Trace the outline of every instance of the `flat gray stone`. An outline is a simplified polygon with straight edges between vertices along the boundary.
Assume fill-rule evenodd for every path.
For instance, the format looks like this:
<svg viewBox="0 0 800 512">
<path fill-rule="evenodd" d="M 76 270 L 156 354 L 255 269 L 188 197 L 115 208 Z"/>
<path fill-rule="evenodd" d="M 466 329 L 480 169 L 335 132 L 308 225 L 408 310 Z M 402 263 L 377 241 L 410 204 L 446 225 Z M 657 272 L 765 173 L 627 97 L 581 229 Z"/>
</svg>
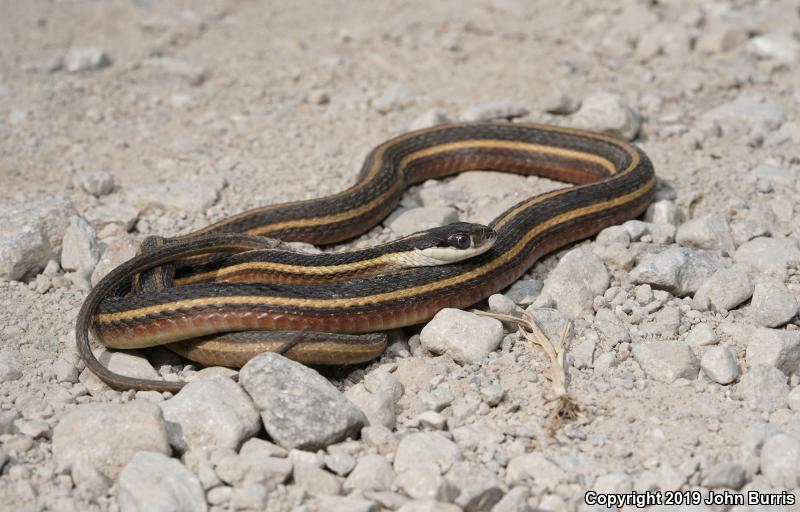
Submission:
<svg viewBox="0 0 800 512">
<path fill-rule="evenodd" d="M 0 383 L 3 383 L 18 380 L 23 377 L 23 368 L 18 352 L 6 350 L 7 351 L 0 352 Z"/>
<path fill-rule="evenodd" d="M 739 95 L 736 99 L 712 109 L 703 114 L 702 118 L 724 122 L 731 120 L 744 121 L 758 127 L 771 128 L 777 128 L 785 119 L 785 115 L 779 103 L 769 97 L 760 97 L 753 95 Z"/>
<path fill-rule="evenodd" d="M 770 366 L 778 369 L 788 376 L 800 372 L 800 331 L 789 331 L 764 328 L 748 329 L 743 333 L 743 342 L 747 344 L 745 356 L 747 364 L 752 367 L 762 365 Z"/>
<path fill-rule="evenodd" d="M 112 192 L 114 185 L 114 179 L 112 175 L 105 171 L 98 171 L 81 172 L 76 175 L 73 181 L 75 185 L 80 187 L 86 192 L 97 197 L 106 195 Z"/>
<path fill-rule="evenodd" d="M 495 474 L 479 464 L 464 462 L 458 462 L 444 475 L 449 484 L 459 492 L 455 500 L 455 504 L 462 508 L 465 512 L 486 512 L 491 511 L 493 507 L 503 496 L 503 484 Z"/>
<path fill-rule="evenodd" d="M 783 433 L 778 433 L 768 438 L 763 445 L 761 452 L 761 471 L 764 476 L 776 489 L 797 489 L 800 484 L 800 466 L 798 462 L 800 458 L 800 441 L 794 437 Z"/>
<path fill-rule="evenodd" d="M 65 66 L 68 72 L 74 73 L 98 70 L 110 66 L 111 62 L 105 50 L 101 48 L 93 47 L 82 47 L 80 48 L 74 48 L 70 49 L 65 58 Z"/>
<path fill-rule="evenodd" d="M 68 271 L 77 271 L 88 277 L 101 257 L 101 250 L 94 228 L 82 218 L 78 216 L 72 217 L 63 237 L 61 257 L 61 267 Z"/>
<path fill-rule="evenodd" d="M 423 501 L 433 500 L 441 502 L 451 501 L 456 497 L 457 492 L 441 474 L 441 470 L 437 464 L 433 462 L 421 462 L 413 465 L 398 473 L 394 483 L 397 488 L 413 499 Z"/>
<path fill-rule="evenodd" d="M 532 305 L 537 308 L 554 307 L 571 319 L 578 318 L 593 311 L 593 304 L 595 297 L 601 296 L 608 288 L 610 281 L 610 276 L 603 262 L 599 257 L 580 248 L 569 251 L 563 256 L 555 268 L 545 280 L 541 293 Z"/>
<path fill-rule="evenodd" d="M 648 377 L 663 382 L 670 383 L 679 378 L 692 380 L 697 377 L 700 366 L 691 349 L 685 341 L 654 341 L 633 344 L 633 355 Z"/>
<path fill-rule="evenodd" d="M 252 398 L 261 415 L 265 430 L 277 444 L 288 449 L 295 448 L 307 450 L 316 450 L 358 434 L 367 421 L 365 415 L 328 381 L 314 370 L 274 353 L 264 353 L 250 360 L 240 371 L 240 383 Z"/>
<path fill-rule="evenodd" d="M 358 489 L 365 492 L 372 491 L 386 491 L 391 490 L 393 482 L 396 476 L 391 462 L 383 455 L 372 455 L 368 454 L 359 458 L 357 464 L 344 483 L 344 489 L 348 491 Z"/>
<path fill-rule="evenodd" d="M 704 281 L 697 290 L 693 298 L 693 306 L 699 310 L 730 310 L 749 299 L 753 295 L 754 285 L 747 274 L 735 269 L 719 269 Z"/>
<path fill-rule="evenodd" d="M 657 224 L 668 224 L 677 227 L 683 222 L 684 216 L 682 212 L 672 201 L 666 200 L 660 200 L 652 203 L 647 210 L 644 218 L 646 222 Z"/>
<path fill-rule="evenodd" d="M 750 306 L 749 313 L 755 325 L 766 327 L 776 327 L 786 324 L 797 314 L 798 304 L 794 294 L 788 290 L 782 279 L 767 276 L 763 276 L 756 281 Z"/>
<path fill-rule="evenodd" d="M 103 404 L 99 403 L 82 405 L 62 418 L 54 430 L 52 448 L 54 457 L 59 468 L 70 469 L 77 461 L 86 460 L 109 479 L 115 480 L 122 469 L 133 457 L 138 452 L 144 451 L 161 453 L 166 455 L 170 453 L 167 430 L 159 407 L 153 403 L 137 400 L 124 404 Z"/>
<path fill-rule="evenodd" d="M 688 221 L 681 225 L 677 230 L 675 237 L 676 242 L 683 246 L 696 249 L 719 250 L 724 254 L 733 254 L 735 248 L 733 235 L 728 221 L 724 214 L 709 214 Z"/>
<path fill-rule="evenodd" d="M 442 472 L 446 472 L 456 462 L 461 460 L 461 453 L 457 445 L 439 433 L 431 432 L 423 432 L 408 435 L 402 438 L 396 452 L 394 462 L 394 468 L 396 472 L 400 473 L 418 464 L 432 463 L 437 465 Z"/>
<path fill-rule="evenodd" d="M 627 102 L 621 95 L 604 92 L 597 92 L 588 95 L 584 98 L 581 107 L 572 117 L 570 124 L 576 127 L 610 134 L 628 140 L 633 140 L 639 132 L 641 125 L 641 119 L 638 111 Z"/>
<path fill-rule="evenodd" d="M 309 494 L 330 495 L 337 495 L 341 494 L 342 486 L 342 478 L 330 473 L 315 465 L 303 462 L 295 462 L 294 466 L 293 477 L 294 484 L 305 491 Z"/>
<path fill-rule="evenodd" d="M 715 346 L 706 351 L 701 360 L 701 367 L 706 375 L 715 382 L 725 385 L 735 381 L 739 374 L 739 367 L 735 355 L 729 348 L 722 346 Z"/>
<path fill-rule="evenodd" d="M 359 498 L 339 496 L 317 496 L 312 502 L 315 510 L 329 512 L 380 512 L 380 506 L 371 501 Z"/>
<path fill-rule="evenodd" d="M 204 512 L 208 509 L 204 491 L 197 477 L 178 461 L 161 453 L 142 451 L 136 454 L 121 471 L 118 482 L 118 501 L 121 512 Z"/>
<path fill-rule="evenodd" d="M 211 451 L 218 448 L 227 448 L 238 450 L 244 441 L 258 433 L 261 427 L 260 417 L 251 399 L 238 384 L 227 378 L 220 376 L 212 376 L 205 379 L 189 383 L 171 399 L 159 403 L 166 423 L 171 445 L 181 453 L 190 450 L 204 450 Z"/>
<path fill-rule="evenodd" d="M 162 183 L 158 185 L 138 187 L 130 189 L 125 192 L 125 197 L 127 201 L 142 210 L 153 208 L 181 211 L 189 213 L 202 213 L 216 203 L 222 190 L 227 184 L 226 179 L 219 175 L 197 177 L 188 177 L 187 181 Z"/>
<path fill-rule="evenodd" d="M 238 455 L 229 455 L 222 458 L 217 464 L 215 471 L 219 478 L 227 484 L 238 486 L 256 483 L 268 484 L 272 485 L 286 482 L 293 471 L 293 463 L 289 459 L 270 456 L 254 451 L 243 452 Z"/>
<path fill-rule="evenodd" d="M 100 259 L 94 269 L 91 276 L 91 284 L 94 286 L 107 274 L 122 263 L 134 257 L 138 253 L 139 247 L 139 243 L 131 236 L 127 234 L 116 238 L 108 244 Z"/>
<path fill-rule="evenodd" d="M 542 284 L 540 281 L 533 279 L 525 279 L 516 282 L 506 291 L 504 295 L 517 304 L 521 306 L 526 306 L 532 304 L 542 289 Z"/>
<path fill-rule="evenodd" d="M 513 484 L 528 485 L 535 485 L 543 487 L 547 489 L 554 490 L 561 483 L 568 479 L 567 473 L 552 460 L 539 453 L 530 453 L 517 456 L 511 459 L 508 464 L 506 473 L 508 481 Z"/>
<path fill-rule="evenodd" d="M 690 346 L 695 347 L 713 345 L 717 343 L 718 337 L 714 329 L 707 324 L 702 323 L 694 326 L 687 335 L 685 340 Z"/>
<path fill-rule="evenodd" d="M 438 312 L 434 317 L 422 330 L 420 334 L 420 341 L 425 348 L 432 352 L 440 354 L 445 353 L 451 356 L 455 361 L 463 363 L 477 363 L 483 360 L 501 344 L 504 335 L 502 324 L 497 319 L 479 316 L 465 311 L 449 308 L 445 308 Z"/>
<path fill-rule="evenodd" d="M 710 489 L 729 489 L 738 490 L 742 488 L 746 481 L 746 470 L 741 464 L 735 463 L 720 463 L 709 468 L 706 472 L 702 482 L 703 486 Z"/>
<path fill-rule="evenodd" d="M 740 389 L 746 403 L 752 410 L 772 412 L 786 405 L 788 392 L 787 377 L 779 370 L 771 366 L 762 365 L 752 367 L 742 378 L 740 382 Z"/>
<path fill-rule="evenodd" d="M 63 238 L 71 218 L 77 215 L 72 203 L 61 197 L 49 197 L 33 202 L 0 204 L 0 279 L 18 280 L 25 276 L 30 275 L 44 268 L 50 260 L 59 260 Z"/>
<path fill-rule="evenodd" d="M 359 383 L 352 386 L 345 391 L 345 397 L 361 410 L 365 414 L 370 425 L 382 425 L 393 430 L 396 424 L 396 415 L 395 406 L 397 401 L 391 393 L 381 390 L 369 391 L 364 383 Z"/>
<path fill-rule="evenodd" d="M 775 238 L 759 237 L 742 244 L 735 252 L 733 258 L 736 263 L 748 264 L 760 271 L 767 273 L 784 272 L 788 266 L 800 264 L 800 251 L 795 240 L 786 238 L 781 239 Z"/>
<path fill-rule="evenodd" d="M 717 254 L 707 251 L 696 251 L 686 248 L 675 247 L 647 256 L 630 272 L 635 283 L 648 284 L 654 288 L 663 289 L 677 296 L 681 297 L 693 294 L 697 291 L 705 280 L 718 270 L 726 267 L 724 260 Z"/>
<path fill-rule="evenodd" d="M 497 100 L 473 106 L 464 111 L 460 117 L 462 121 L 470 122 L 509 119 L 526 116 L 530 111 L 527 107 L 511 100 Z"/>
</svg>

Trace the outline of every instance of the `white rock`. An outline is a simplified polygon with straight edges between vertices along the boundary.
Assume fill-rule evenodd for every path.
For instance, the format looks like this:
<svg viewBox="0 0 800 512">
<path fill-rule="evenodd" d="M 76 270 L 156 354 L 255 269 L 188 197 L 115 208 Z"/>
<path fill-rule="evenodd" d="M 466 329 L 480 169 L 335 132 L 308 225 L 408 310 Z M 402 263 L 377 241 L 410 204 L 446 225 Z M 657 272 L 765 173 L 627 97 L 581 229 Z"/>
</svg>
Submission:
<svg viewBox="0 0 800 512">
<path fill-rule="evenodd" d="M 747 45 L 748 49 L 760 57 L 774 60 L 787 65 L 791 65 L 800 62 L 800 44 L 790 32 L 773 32 L 751 38 Z"/>
<path fill-rule="evenodd" d="M 749 311 L 755 325 L 767 327 L 777 327 L 786 323 L 794 317 L 798 310 L 798 304 L 793 293 L 788 290 L 782 280 L 772 277 L 764 276 L 756 281 Z"/>
<path fill-rule="evenodd" d="M 449 484 L 459 492 L 454 503 L 467 512 L 473 512 L 490 511 L 495 504 L 503 497 L 503 484 L 495 474 L 482 465 L 465 462 L 458 462 L 444 475 Z"/>
<path fill-rule="evenodd" d="M 353 470 L 357 463 L 356 457 L 348 453 L 333 453 L 325 456 L 324 461 L 326 467 L 333 472 L 341 476 L 346 476 Z"/>
<path fill-rule="evenodd" d="M 721 463 L 715 465 L 708 470 L 705 475 L 702 482 L 703 486 L 712 489 L 719 489 L 717 488 L 739 490 L 743 486 L 746 481 L 746 473 L 745 469 L 742 465 L 735 463 Z"/>
<path fill-rule="evenodd" d="M 73 216 L 64 234 L 61 258 L 61 267 L 68 271 L 77 271 L 87 276 L 92 272 L 100 258 L 101 251 L 94 228 L 79 216 Z"/>
<path fill-rule="evenodd" d="M 786 405 L 788 389 L 786 376 L 779 370 L 771 366 L 762 365 L 753 367 L 741 378 L 740 389 L 747 405 L 754 410 L 772 412 Z"/>
<path fill-rule="evenodd" d="M 776 488 L 795 489 L 800 485 L 800 466 L 798 462 L 800 458 L 800 441 L 790 435 L 779 433 L 768 438 L 761 449 L 761 471 L 765 478 Z"/>
<path fill-rule="evenodd" d="M 525 487 L 519 486 L 510 489 L 505 495 L 491 510 L 491 512 L 533 512 L 533 509 L 528 505 L 527 501 L 530 495 L 529 489 Z"/>
<path fill-rule="evenodd" d="M 359 458 L 355 467 L 345 481 L 343 486 L 345 490 L 350 491 L 356 489 L 363 491 L 386 491 L 391 490 L 395 475 L 392 465 L 387 458 L 382 455 L 371 455 L 367 454 Z"/>
<path fill-rule="evenodd" d="M 739 369 L 735 354 L 729 348 L 722 346 L 717 346 L 706 351 L 701 360 L 701 367 L 705 373 L 711 380 L 724 385 L 733 382 L 739 376 Z"/>
<path fill-rule="evenodd" d="M 157 185 L 134 188 L 128 190 L 125 194 L 126 200 L 142 210 L 153 208 L 182 211 L 189 213 L 202 213 L 216 203 L 222 190 L 227 185 L 224 176 L 213 175 L 200 177 L 187 177 L 186 181 L 161 183 Z"/>
<path fill-rule="evenodd" d="M 139 245 L 132 236 L 126 234 L 120 237 L 116 238 L 108 244 L 100 259 L 95 267 L 91 277 L 91 284 L 94 286 L 107 274 L 122 263 L 134 257 L 138 253 Z"/>
<path fill-rule="evenodd" d="M 523 311 L 513 300 L 502 294 L 492 294 L 487 300 L 490 312 L 507 315 L 517 315 Z"/>
<path fill-rule="evenodd" d="M 596 92 L 585 97 L 580 108 L 573 117 L 571 124 L 575 127 L 612 134 L 627 140 L 633 140 L 639 132 L 641 121 L 638 111 L 629 104 L 622 96 L 604 92 Z"/>
<path fill-rule="evenodd" d="M 293 478 L 294 484 L 308 493 L 313 494 L 340 495 L 342 488 L 342 479 L 314 465 L 302 462 L 296 462 L 294 465 Z"/>
<path fill-rule="evenodd" d="M 715 310 L 730 310 L 749 299 L 753 295 L 754 286 L 748 275 L 735 269 L 719 269 L 706 279 L 697 290 L 693 299 L 693 305 L 695 309 L 702 310 L 710 309 Z"/>
<path fill-rule="evenodd" d="M 179 462 L 161 453 L 143 451 L 136 454 L 122 470 L 119 476 L 118 486 L 119 488 L 118 501 L 121 512 L 203 512 L 207 510 L 205 494 L 198 478 Z"/>
<path fill-rule="evenodd" d="M 414 94 L 409 88 L 401 84 L 395 84 L 387 89 L 379 96 L 372 101 L 372 107 L 382 114 L 404 109 L 414 102 Z"/>
<path fill-rule="evenodd" d="M 393 430 L 396 424 L 396 418 L 395 405 L 397 401 L 390 393 L 380 390 L 373 392 L 369 391 L 363 383 L 358 383 L 345 391 L 345 397 L 361 410 L 365 414 L 370 425 L 382 425 Z"/>
<path fill-rule="evenodd" d="M 92 47 L 87 47 L 83 48 L 74 48 L 69 51 L 65 59 L 66 70 L 73 73 L 101 69 L 110 65 L 111 62 L 105 50 L 100 48 Z"/>
<path fill-rule="evenodd" d="M 49 197 L 35 202 L 0 204 L 0 279 L 10 279 L 17 280 L 40 270 L 51 260 L 58 260 L 62 246 L 62 241 L 71 218 L 77 215 L 73 205 L 65 199 L 57 197 Z"/>
<path fill-rule="evenodd" d="M 695 347 L 713 345 L 717 343 L 718 337 L 713 328 L 707 324 L 701 323 L 693 327 L 687 335 L 685 340 L 690 346 Z"/>
<path fill-rule="evenodd" d="M 420 231 L 452 223 L 458 221 L 458 213 L 454 208 L 444 207 L 420 207 L 408 209 L 395 217 L 391 217 L 386 221 L 385 225 L 397 235 L 404 236 Z"/>
<path fill-rule="evenodd" d="M 357 434 L 367 420 L 364 413 L 343 396 L 332 384 L 314 370 L 274 353 L 264 353 L 250 360 L 240 371 L 240 383 L 253 399 L 261 415 L 265 429 L 272 439 L 282 447 L 315 450 Z"/>
<path fill-rule="evenodd" d="M 461 120 L 466 122 L 485 121 L 507 119 L 525 116 L 530 112 L 528 108 L 516 102 L 509 100 L 500 100 L 479 104 L 471 107 L 462 113 Z"/>
<path fill-rule="evenodd" d="M 6 351 L 0 352 L 0 383 L 3 383 L 18 380 L 23 376 L 23 367 L 16 351 Z"/>
<path fill-rule="evenodd" d="M 547 307 L 551 304 L 569 318 L 574 319 L 592 311 L 594 299 L 604 293 L 609 285 L 610 279 L 609 274 L 603 262 L 599 257 L 580 248 L 569 251 L 563 256 L 555 268 L 545 280 L 541 293 L 533 304 L 534 307 Z"/>
<path fill-rule="evenodd" d="M 684 216 L 682 212 L 672 201 L 664 200 L 653 202 L 648 208 L 645 215 L 645 221 L 649 223 L 660 224 L 667 224 L 678 227 L 683 222 Z"/>
<path fill-rule="evenodd" d="M 142 379 L 159 379 L 160 377 L 158 373 L 144 356 L 138 353 L 131 351 L 116 351 L 103 349 L 95 353 L 96 358 L 107 368 L 112 371 L 119 374 Z"/>
<path fill-rule="evenodd" d="M 720 256 L 712 252 L 704 251 L 694 251 L 690 249 L 679 247 L 674 247 L 661 252 L 646 256 L 631 272 L 631 276 L 636 283 L 650 284 L 654 288 L 663 289 L 678 296 L 684 296 L 696 293 L 702 283 L 718 270 L 725 267 L 725 263 Z"/>
<path fill-rule="evenodd" d="M 266 504 L 268 495 L 267 489 L 264 485 L 257 483 L 251 483 L 233 488 L 230 498 L 230 506 L 236 510 L 242 509 L 249 510 L 263 510 Z"/>
<path fill-rule="evenodd" d="M 81 188 L 86 192 L 97 197 L 106 195 L 112 192 L 114 185 L 114 179 L 112 175 L 105 171 L 101 170 L 100 171 L 82 172 L 76 175 L 74 180 L 75 184 Z"/>
<path fill-rule="evenodd" d="M 499 321 L 492 318 L 478 316 L 465 311 L 450 308 L 446 308 L 437 313 L 434 317 L 422 330 L 420 334 L 420 340 L 423 346 L 435 353 L 448 353 L 456 362 L 467 363 L 477 363 L 484 359 L 500 345 L 504 335 L 502 325 Z"/>
<path fill-rule="evenodd" d="M 218 448 L 228 448 L 237 450 L 245 440 L 254 435 L 260 430 L 261 424 L 258 412 L 249 396 L 232 380 L 219 376 L 213 376 L 208 378 L 188 384 L 172 398 L 159 404 L 166 422 L 171 445 L 180 452 L 191 450 L 204 450 L 211 451 Z"/>
<path fill-rule="evenodd" d="M 126 232 L 131 231 L 138 220 L 140 212 L 138 208 L 129 204 L 123 203 L 119 203 L 111 205 L 99 205 L 88 209 L 85 216 L 86 220 L 101 231 L 111 225 L 119 226 L 119 228 Z"/>
<path fill-rule="evenodd" d="M 439 433 L 431 432 L 408 434 L 401 440 L 396 452 L 394 460 L 394 470 L 399 473 L 407 470 L 418 464 L 432 463 L 437 465 L 442 472 L 446 472 L 453 464 L 461 459 L 461 454 L 457 445 Z"/>
<path fill-rule="evenodd" d="M 789 406 L 791 410 L 796 411 L 800 411 L 800 386 L 795 386 L 790 392 L 787 397 L 787 401 Z"/>
<path fill-rule="evenodd" d="M 285 482 L 293 472 L 293 465 L 291 461 L 285 458 L 266 456 L 256 451 L 233 455 L 228 455 L 219 460 L 214 470 L 221 480 L 231 485 L 239 486 L 254 483 L 277 484 Z"/>
<path fill-rule="evenodd" d="M 800 331 L 790 331 L 765 328 L 748 329 L 743 333 L 745 337 L 743 341 L 747 344 L 746 353 L 746 360 L 749 366 L 767 365 L 778 369 L 788 376 L 800 372 Z"/>
<path fill-rule="evenodd" d="M 413 131 L 422 129 L 450 122 L 449 118 L 445 112 L 440 110 L 432 109 L 426 111 L 413 120 L 409 125 L 408 130 Z"/>
<path fill-rule="evenodd" d="M 429 462 L 425 463 L 418 463 L 403 471 L 399 472 L 395 480 L 394 485 L 414 500 L 425 500 L 450 501 L 454 499 L 457 492 L 441 474 L 441 469 L 434 463 Z"/>
<path fill-rule="evenodd" d="M 731 120 L 742 121 L 758 127 L 774 128 L 780 125 L 785 119 L 785 115 L 779 103 L 771 98 L 752 95 L 739 95 L 735 100 L 721 105 L 708 111 L 701 116 L 706 119 L 724 122 Z"/>
<path fill-rule="evenodd" d="M 532 304 L 542 289 L 542 283 L 534 279 L 525 279 L 516 282 L 506 291 L 504 295 L 520 306 L 526 306 Z"/>
<path fill-rule="evenodd" d="M 727 218 L 722 214 L 709 214 L 688 221 L 681 225 L 677 230 L 675 238 L 678 244 L 695 249 L 719 250 L 724 254 L 733 254 L 735 249 L 733 236 Z"/>
<path fill-rule="evenodd" d="M 567 479 L 567 473 L 552 460 L 539 453 L 530 453 L 517 456 L 511 459 L 507 467 L 507 480 L 513 484 L 534 485 L 553 490 L 561 483 Z"/>
<path fill-rule="evenodd" d="M 541 105 L 541 109 L 546 112 L 557 115 L 568 115 L 577 111 L 581 105 L 581 100 L 563 92 L 557 92 L 544 98 Z"/>
<path fill-rule="evenodd" d="M 165 74 L 174 76 L 182 79 L 192 86 L 197 86 L 201 85 L 207 80 L 210 75 L 209 71 L 201 66 L 196 65 L 184 60 L 171 57 L 158 57 L 145 60 L 145 63 L 153 69 L 161 72 Z"/>
<path fill-rule="evenodd" d="M 687 343 L 679 341 L 656 341 L 633 344 L 633 355 L 648 377 L 663 382 L 670 383 L 679 378 L 693 380 L 698 375 L 699 365 L 697 360 Z"/>
<path fill-rule="evenodd" d="M 313 510 L 329 512 L 379 512 L 380 508 L 377 504 L 371 501 L 359 498 L 339 496 L 317 496 L 312 502 Z"/>
<path fill-rule="evenodd" d="M 765 273 L 776 272 L 783 272 L 787 266 L 800 264 L 800 250 L 794 240 L 760 237 L 749 241 L 739 247 L 734 255 L 734 262 L 748 264 Z"/>
<path fill-rule="evenodd" d="M 627 493 L 631 492 L 633 486 L 633 482 L 629 474 L 623 473 L 609 473 L 598 477 L 593 485 L 592 489 L 599 493 L 611 494 L 612 493 Z"/>
<path fill-rule="evenodd" d="M 90 404 L 82 405 L 62 418 L 54 430 L 52 448 L 54 457 L 60 468 L 70 469 L 76 461 L 86 460 L 107 477 L 114 480 L 122 469 L 138 451 L 152 451 L 165 454 L 170 454 L 167 430 L 158 406 L 148 402 L 136 400 L 125 404 Z"/>
</svg>

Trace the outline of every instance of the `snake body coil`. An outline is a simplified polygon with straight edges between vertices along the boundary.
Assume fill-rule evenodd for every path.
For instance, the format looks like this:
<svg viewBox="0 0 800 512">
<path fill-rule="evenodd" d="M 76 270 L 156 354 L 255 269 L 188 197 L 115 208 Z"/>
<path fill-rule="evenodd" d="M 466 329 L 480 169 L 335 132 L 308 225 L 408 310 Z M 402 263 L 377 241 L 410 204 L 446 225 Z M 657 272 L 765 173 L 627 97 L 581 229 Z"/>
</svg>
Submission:
<svg viewBox="0 0 800 512">
<path fill-rule="evenodd" d="M 383 351 L 385 337 L 354 338 L 347 335 L 380 331 L 427 321 L 443 307 L 465 308 L 514 283 L 544 254 L 640 214 L 650 203 L 656 180 L 649 158 L 635 146 L 602 134 L 539 125 L 482 123 L 445 125 L 403 135 L 380 145 L 369 154 L 356 184 L 341 193 L 325 198 L 274 205 L 244 212 L 174 241 L 152 255 L 139 256 L 112 272 L 91 292 L 78 318 L 78 344 L 87 366 L 115 388 L 178 390 L 183 383 L 135 379 L 114 374 L 97 363 L 88 346 L 88 329 L 92 326 L 103 344 L 113 348 L 134 348 L 190 340 L 187 344 L 175 344 L 176 351 L 207 364 L 240 364 L 256 352 L 281 348 L 281 337 L 269 342 L 230 342 L 223 333 L 269 330 L 307 332 L 302 342 L 289 348 L 286 355 L 303 362 L 339 364 L 369 360 Z M 328 245 L 361 234 L 382 220 L 398 203 L 405 187 L 427 180 L 470 170 L 492 170 L 548 177 L 577 185 L 528 198 L 499 215 L 489 225 L 497 233 L 493 247 L 481 255 L 449 265 L 412 268 L 384 275 L 324 281 L 313 284 L 270 282 L 263 283 L 203 281 L 116 298 L 111 292 L 134 273 L 182 258 L 207 255 L 212 252 L 235 253 L 259 247 L 256 235 Z M 236 263 L 270 265 L 273 261 L 248 262 L 244 253 Z M 345 337 L 317 333 L 340 333 Z M 302 263 L 295 270 L 303 275 Z"/>
</svg>

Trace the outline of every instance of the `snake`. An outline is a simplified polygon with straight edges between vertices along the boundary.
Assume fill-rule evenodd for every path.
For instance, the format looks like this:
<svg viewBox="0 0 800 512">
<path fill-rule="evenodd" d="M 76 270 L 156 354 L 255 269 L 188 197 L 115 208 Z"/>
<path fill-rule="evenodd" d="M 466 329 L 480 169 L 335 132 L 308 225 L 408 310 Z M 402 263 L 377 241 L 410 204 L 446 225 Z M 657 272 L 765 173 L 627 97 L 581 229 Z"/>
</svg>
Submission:
<svg viewBox="0 0 800 512">
<path fill-rule="evenodd" d="M 523 276 L 542 256 L 644 213 L 655 193 L 656 177 L 650 158 L 637 146 L 611 135 L 571 128 L 529 123 L 483 122 L 446 124 L 402 134 L 377 146 L 368 154 L 353 186 L 327 197 L 258 207 L 226 218 L 197 231 L 171 239 L 115 268 L 90 291 L 78 315 L 75 332 L 79 353 L 90 370 L 113 388 L 178 392 L 186 382 L 138 378 L 117 374 L 99 362 L 90 348 L 90 331 L 106 348 L 133 349 L 162 345 L 200 364 L 237 367 L 264 351 L 275 351 L 302 363 L 339 365 L 366 362 L 379 356 L 386 347 L 386 330 L 427 322 L 443 308 L 466 308 L 506 288 Z M 298 241 L 321 245 L 333 244 L 361 235 L 382 221 L 396 208 L 405 190 L 412 185 L 473 170 L 488 170 L 549 178 L 574 185 L 527 197 L 498 215 L 486 226 L 460 223 L 417 234 L 364 251 L 302 255 L 278 248 L 265 248 L 265 240 Z M 189 273 L 177 274 L 171 286 L 121 293 L 132 276 L 178 262 L 188 262 Z M 410 265 L 388 263 L 398 253 L 416 256 Z M 465 251 L 462 256 L 438 258 L 455 250 Z"/>
</svg>

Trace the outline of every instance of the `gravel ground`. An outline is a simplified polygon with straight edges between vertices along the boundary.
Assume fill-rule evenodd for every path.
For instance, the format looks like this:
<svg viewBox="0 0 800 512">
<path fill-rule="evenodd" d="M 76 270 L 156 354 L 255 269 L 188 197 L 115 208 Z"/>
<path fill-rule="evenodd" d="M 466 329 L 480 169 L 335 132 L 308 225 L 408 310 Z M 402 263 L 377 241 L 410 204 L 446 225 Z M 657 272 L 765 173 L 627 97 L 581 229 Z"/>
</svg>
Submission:
<svg viewBox="0 0 800 512">
<path fill-rule="evenodd" d="M 537 2 L 319 2 L 191 1 L 62 2 L 1 0 L 0 5 L 0 358 L 0 510 L 239 511 L 601 511 L 609 493 L 665 500 L 711 498 L 730 502 L 677 508 L 709 511 L 796 510 L 800 477 L 800 230 L 800 153 L 800 46 L 797 1 Z M 656 201 L 646 215 L 543 259 L 517 284 L 480 306 L 481 310 L 534 318 L 565 357 L 552 359 L 530 338 L 519 339 L 512 323 L 446 309 L 422 329 L 393 332 L 388 352 L 371 365 L 317 372 L 268 353 L 250 361 L 236 385 L 222 369 L 199 369 L 160 349 L 143 354 L 102 353 L 104 364 L 130 375 L 195 381 L 178 395 L 111 391 L 80 366 L 75 353 L 73 323 L 86 291 L 112 267 L 133 255 L 144 235 L 185 233 L 252 206 L 327 195 L 351 184 L 368 149 L 396 134 L 449 120 L 512 119 L 602 130 L 635 141 L 651 156 L 660 179 Z M 347 248 L 378 243 L 417 229 L 458 219 L 484 222 L 528 195 L 560 186 L 549 180 L 476 172 L 409 189 L 398 212 Z"/>
</svg>

